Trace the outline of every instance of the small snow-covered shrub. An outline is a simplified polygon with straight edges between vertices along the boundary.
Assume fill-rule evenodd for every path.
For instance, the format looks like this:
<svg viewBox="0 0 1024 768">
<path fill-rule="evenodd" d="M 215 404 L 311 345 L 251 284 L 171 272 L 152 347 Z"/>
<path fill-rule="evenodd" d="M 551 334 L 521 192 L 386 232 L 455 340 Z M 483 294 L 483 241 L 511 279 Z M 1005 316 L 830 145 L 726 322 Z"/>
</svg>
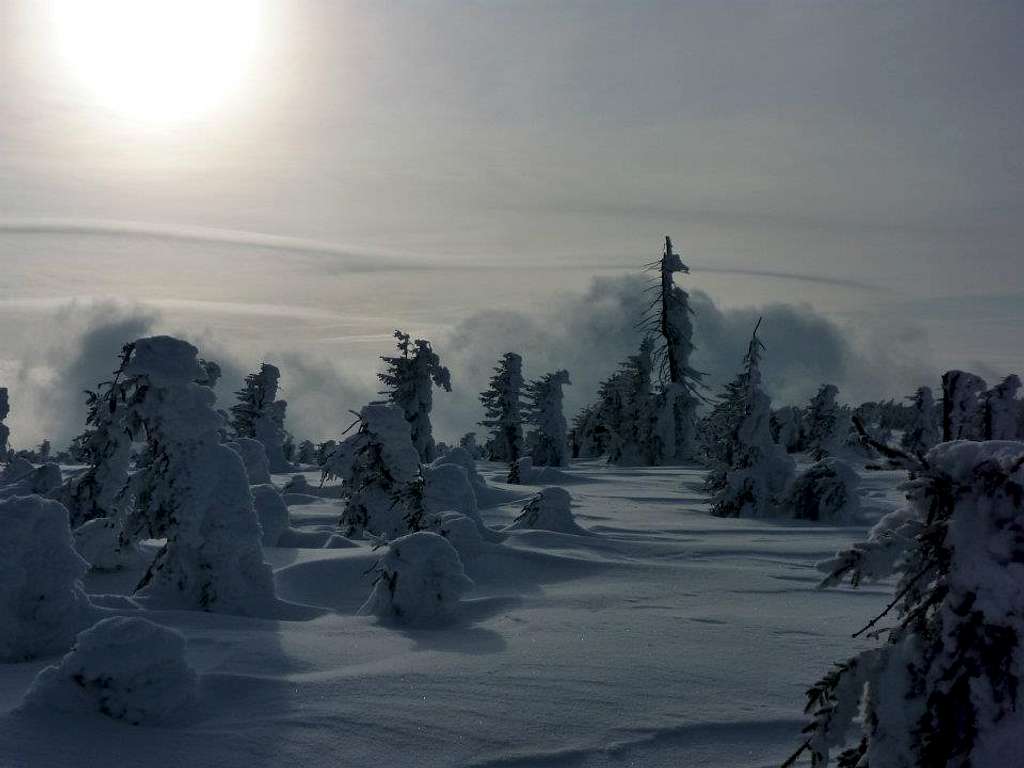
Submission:
<svg viewBox="0 0 1024 768">
<path fill-rule="evenodd" d="M 436 513 L 444 511 L 454 511 L 475 518 L 479 517 L 476 494 L 464 468 L 454 464 L 441 464 L 423 468 L 423 492 L 422 501 L 424 509 L 427 513 Z"/>
<path fill-rule="evenodd" d="M 396 539 L 391 542 L 377 564 L 377 579 L 370 597 L 360 609 L 360 613 L 374 615 L 386 621 L 415 626 L 433 625 L 451 621 L 457 614 L 460 597 L 474 585 L 465 574 L 463 564 L 456 549 L 441 535 L 426 531 L 420 531 Z"/>
<path fill-rule="evenodd" d="M 449 541 L 455 548 L 462 559 L 478 554 L 483 546 L 483 539 L 478 522 L 471 518 L 456 512 L 445 512 L 432 517 L 430 523 L 430 530 L 439 534 Z"/>
<path fill-rule="evenodd" d="M 323 469 L 325 479 L 342 479 L 346 506 L 338 526 L 346 537 L 358 536 L 365 532 L 391 538 L 419 529 L 418 520 L 422 517 L 420 465 L 419 455 L 410 438 L 410 429 L 401 409 L 391 405 L 371 404 L 360 410 L 358 431 L 341 442 L 326 460 Z"/>
<path fill-rule="evenodd" d="M 812 465 L 795 478 L 783 507 L 793 518 L 817 521 L 851 522 L 857 519 L 860 506 L 857 490 L 860 482 L 858 475 L 847 463 L 835 458 L 826 458 Z"/>
<path fill-rule="evenodd" d="M 251 438 L 238 437 L 225 445 L 239 454 L 243 462 L 250 485 L 259 485 L 271 483 L 270 466 L 263 443 Z"/>
<path fill-rule="evenodd" d="M 36 495 L 47 495 L 60 486 L 62 477 L 60 467 L 53 463 L 48 463 L 32 469 L 21 480 L 0 487 L 0 497 Z"/>
<path fill-rule="evenodd" d="M 197 699 L 197 675 L 185 660 L 185 638 L 178 632 L 138 617 L 114 617 L 105 619 L 79 634 L 72 649 L 56 665 L 45 668 L 38 674 L 25 696 L 22 706 L 26 711 L 94 712 L 133 724 L 160 724 L 180 718 Z"/>
<path fill-rule="evenodd" d="M 819 566 L 828 573 L 823 586 L 898 576 L 895 599 L 859 632 L 884 641 L 838 665 L 808 690 L 806 741 L 784 765 L 793 765 L 802 753 L 809 752 L 813 765 L 827 766 L 831 751 L 841 749 L 838 766 L 997 768 L 1020 764 L 1021 737 L 1024 732 L 1024 701 L 1021 684 L 1024 635 L 1024 443 L 1005 441 L 977 442 L 963 440 L 939 444 L 921 460 L 877 443 L 874 448 L 911 474 L 905 487 L 910 508 L 884 518 L 865 541 Z M 878 625 L 891 612 L 896 612 L 888 627 Z"/>
<path fill-rule="evenodd" d="M 121 536 L 121 528 L 117 520 L 104 517 L 90 520 L 74 530 L 73 535 L 75 549 L 89 564 L 94 571 L 113 571 L 142 564 L 141 554 L 133 543 Z"/>
<path fill-rule="evenodd" d="M 558 487 L 549 487 L 543 489 L 526 504 L 521 512 L 505 530 L 533 529 L 581 535 L 590 534 L 575 522 L 571 509 L 571 496 L 565 489 Z"/>
<path fill-rule="evenodd" d="M 277 546 L 282 533 L 289 527 L 289 516 L 288 509 L 280 492 L 271 484 L 252 485 L 250 490 L 252 494 L 254 506 L 262 532 L 262 546 Z"/>
<path fill-rule="evenodd" d="M 3 486 L 19 482 L 31 475 L 35 468 L 31 462 L 21 456 L 13 455 L 9 460 L 3 469 L 0 473 L 0 486 Z"/>
<path fill-rule="evenodd" d="M 457 465 L 464 469 L 470 482 L 475 489 L 486 488 L 488 484 L 478 470 L 474 456 L 468 449 L 460 446 L 451 448 L 447 453 L 430 464 L 430 468 L 435 468 L 444 465 Z"/>
<path fill-rule="evenodd" d="M 75 635 L 93 617 L 93 609 L 79 581 L 89 567 L 74 549 L 65 508 L 57 502 L 37 496 L 20 496 L 0 500 L 0 660 L 16 661 L 63 652 L 69 647 Z"/>
</svg>

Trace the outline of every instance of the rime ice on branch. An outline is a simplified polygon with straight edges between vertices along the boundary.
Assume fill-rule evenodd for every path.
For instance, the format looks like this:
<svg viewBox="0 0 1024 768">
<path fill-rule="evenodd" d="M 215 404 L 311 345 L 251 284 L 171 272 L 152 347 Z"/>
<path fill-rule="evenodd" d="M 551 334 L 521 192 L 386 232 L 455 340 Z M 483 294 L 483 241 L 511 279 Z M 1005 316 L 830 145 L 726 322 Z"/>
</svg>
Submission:
<svg viewBox="0 0 1024 768">
<path fill-rule="evenodd" d="M 263 560 L 260 531 L 243 462 L 237 453 L 219 442 L 222 417 L 212 407 L 216 397 L 210 389 L 195 383 L 200 374 L 195 346 L 165 335 L 140 339 L 129 346 L 123 377 L 134 384 L 135 395 L 129 400 L 127 418 L 146 437 L 148 459 L 132 480 L 136 503 L 125 526 L 128 536 L 167 539 L 136 591 L 155 604 L 228 613 L 259 614 L 276 600 L 270 567 Z"/>
<path fill-rule="evenodd" d="M 259 372 L 247 375 L 243 388 L 235 393 L 239 402 L 230 408 L 230 422 L 236 436 L 257 440 L 264 445 L 271 472 L 279 473 L 289 471 L 291 467 L 285 458 L 283 448 L 287 436 L 284 427 L 287 402 L 283 400 L 276 400 L 280 376 L 280 370 L 274 365 L 263 363 Z"/>
<path fill-rule="evenodd" d="M 434 460 L 437 454 L 430 418 L 433 386 L 441 387 L 446 392 L 451 392 L 451 380 L 449 370 L 441 365 L 440 358 L 432 349 L 430 342 L 422 339 L 411 340 L 410 335 L 397 330 L 393 333 L 397 341 L 398 356 L 382 356 L 386 369 L 377 376 L 387 389 L 379 394 L 387 395 L 387 401 L 401 409 L 410 426 L 411 438 L 422 462 L 428 463 Z"/>
<path fill-rule="evenodd" d="M 879 445 L 894 465 L 909 469 L 911 478 L 905 486 L 910 507 L 882 518 L 867 540 L 820 566 L 829 573 L 824 585 L 898 577 L 895 596 L 886 611 L 860 630 L 885 639 L 879 645 L 837 665 L 808 691 L 809 737 L 786 765 L 794 764 L 798 755 L 809 751 L 815 765 L 826 765 L 832 750 L 842 750 L 838 760 L 840 766 L 965 766 L 995 768 L 1018 764 L 1024 721 L 1021 681 L 1024 641 L 1024 451 L 1022 443 L 957 441 L 938 445 L 921 460 Z"/>
</svg>

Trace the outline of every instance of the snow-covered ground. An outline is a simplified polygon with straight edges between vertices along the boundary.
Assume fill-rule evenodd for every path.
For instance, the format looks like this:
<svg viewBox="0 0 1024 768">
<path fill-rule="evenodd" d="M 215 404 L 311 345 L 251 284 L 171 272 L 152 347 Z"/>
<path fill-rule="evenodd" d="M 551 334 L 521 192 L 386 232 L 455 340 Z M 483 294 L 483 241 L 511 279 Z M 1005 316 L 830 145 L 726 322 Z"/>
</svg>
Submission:
<svg viewBox="0 0 1024 768">
<path fill-rule="evenodd" d="M 734 768 L 778 765 L 799 743 L 805 688 L 830 666 L 863 646 L 849 636 L 884 606 L 891 589 L 880 587 L 819 591 L 815 563 L 863 536 L 866 528 L 714 518 L 707 514 L 701 470 L 672 468 L 625 469 L 583 461 L 564 471 L 577 522 L 596 537 L 522 529 L 464 559 L 466 573 L 474 582 L 457 625 L 436 629 L 401 629 L 355 613 L 370 593 L 376 556 L 367 545 L 336 549 L 267 548 L 280 598 L 320 608 L 294 612 L 301 620 L 275 621 L 187 611 L 124 611 L 180 631 L 187 640 L 187 661 L 200 674 L 198 701 L 184 722 L 170 726 L 129 725 L 99 716 L 14 711 L 37 672 L 57 659 L 0 665 L 0 765 L 9 768 L 144 766 L 302 766 L 306 768 L 357 766 L 710 766 Z M 864 472 L 861 492 L 872 517 L 898 503 L 897 472 Z M 310 531 L 336 523 L 340 510 L 336 499 L 305 499 L 312 503 L 290 506 L 293 527 Z M 86 577 L 91 594 L 128 593 L 141 575 L 136 571 Z M 522 500 L 481 511 L 491 528 L 505 527 L 522 508 Z M 484 474 L 493 482 L 504 476 L 505 468 L 483 464 Z M 524 500 L 538 487 L 516 488 Z"/>
</svg>

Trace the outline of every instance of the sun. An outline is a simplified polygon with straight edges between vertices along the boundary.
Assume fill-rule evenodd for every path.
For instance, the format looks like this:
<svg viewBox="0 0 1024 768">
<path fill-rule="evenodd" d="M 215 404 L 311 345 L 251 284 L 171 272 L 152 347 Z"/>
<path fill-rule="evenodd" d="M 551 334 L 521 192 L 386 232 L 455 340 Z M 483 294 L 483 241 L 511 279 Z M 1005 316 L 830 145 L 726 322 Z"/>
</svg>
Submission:
<svg viewBox="0 0 1024 768">
<path fill-rule="evenodd" d="M 260 0 L 61 0 L 53 5 L 57 45 L 72 71 L 93 96 L 96 105 L 139 120 L 166 122 L 190 118 L 213 109 L 244 81 L 249 64 L 258 45 L 263 14 Z"/>
</svg>

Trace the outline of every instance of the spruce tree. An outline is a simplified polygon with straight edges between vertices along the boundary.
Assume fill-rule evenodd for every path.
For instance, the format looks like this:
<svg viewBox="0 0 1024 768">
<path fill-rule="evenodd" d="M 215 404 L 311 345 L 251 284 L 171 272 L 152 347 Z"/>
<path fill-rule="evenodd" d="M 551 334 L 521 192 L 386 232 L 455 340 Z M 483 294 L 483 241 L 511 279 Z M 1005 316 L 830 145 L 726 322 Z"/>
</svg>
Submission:
<svg viewBox="0 0 1024 768">
<path fill-rule="evenodd" d="M 485 446 L 488 459 L 509 464 L 512 472 L 516 471 L 516 462 L 523 456 L 522 397 L 523 380 L 521 355 L 506 352 L 495 369 L 488 389 L 479 396 L 485 410 L 485 418 L 478 423 L 490 431 L 490 436 Z"/>
<path fill-rule="evenodd" d="M 387 401 L 401 408 L 411 428 L 411 437 L 423 463 L 428 463 L 434 460 L 437 454 L 430 418 L 433 386 L 441 387 L 446 393 L 451 391 L 450 371 L 441 365 L 440 358 L 432 349 L 430 342 L 422 339 L 412 340 L 409 334 L 396 329 L 395 334 L 399 356 L 382 356 L 386 369 L 377 376 L 386 389 L 379 394 L 386 395 Z"/>
<path fill-rule="evenodd" d="M 696 451 L 696 410 L 702 398 L 700 394 L 702 374 L 691 366 L 690 359 L 694 350 L 692 314 L 688 293 L 674 283 L 675 273 L 689 274 L 689 269 L 674 250 L 671 238 L 666 235 L 664 251 L 660 260 L 647 266 L 658 273 L 657 284 L 653 286 L 655 294 L 642 325 L 649 333 L 653 333 L 661 339 L 661 343 L 653 352 L 660 385 L 658 404 L 660 412 L 661 453 L 653 463 L 661 464 L 685 461 L 694 458 Z"/>
<path fill-rule="evenodd" d="M 0 387 L 0 459 L 5 459 L 8 451 L 8 442 L 10 431 L 8 427 L 3 422 L 10 413 L 10 409 L 8 395 L 8 389 L 5 387 Z"/>
<path fill-rule="evenodd" d="M 772 439 L 770 427 L 770 400 L 761 385 L 760 363 L 765 347 L 756 334 L 761 324 L 759 319 L 750 340 L 741 371 L 725 388 L 719 402 L 706 421 L 705 451 L 712 466 L 706 481 L 706 489 L 711 496 L 711 511 L 713 515 L 723 517 L 762 517 L 772 515 L 793 476 L 794 461 Z"/>
<path fill-rule="evenodd" d="M 281 372 L 275 365 L 263 363 L 259 372 L 247 375 L 242 389 L 236 392 L 238 402 L 230 408 L 230 424 L 236 436 L 254 439 L 263 444 L 272 472 L 285 472 L 291 469 L 284 455 L 283 448 L 287 435 L 284 426 L 287 402 L 283 400 L 276 400 Z"/>
<path fill-rule="evenodd" d="M 942 404 L 942 440 L 946 442 L 959 439 L 974 440 L 984 439 L 984 411 L 983 396 L 987 386 L 983 379 L 971 373 L 958 370 L 946 371 L 942 378 L 943 399 Z"/>
<path fill-rule="evenodd" d="M 1011 374 L 995 387 L 986 391 L 983 395 L 983 428 L 984 438 L 988 440 L 1014 440 L 1022 436 L 1018 433 L 1017 419 L 1017 411 L 1018 403 L 1016 396 L 1021 387 L 1021 382 L 1018 376 Z"/>
<path fill-rule="evenodd" d="M 809 753 L 813 766 L 825 766 L 835 750 L 840 768 L 867 766 L 943 766 L 951 768 L 997 768 L 1018 764 L 1024 723 L 1024 703 L 1021 698 L 1021 654 L 1024 649 L 1024 593 L 1020 588 L 1024 546 L 1022 513 L 1024 494 L 1024 447 L 1020 443 L 959 441 L 940 444 L 921 458 L 873 441 L 873 445 L 893 466 L 910 472 L 905 486 L 909 507 L 887 515 L 874 528 L 867 539 L 820 566 L 827 574 L 823 587 L 849 581 L 852 586 L 897 577 L 894 599 L 858 633 L 880 641 L 878 645 L 836 665 L 807 691 L 807 739 L 783 766 L 793 766 L 801 754 Z M 879 624 L 889 615 L 893 618 L 886 627 Z M 859 422 L 863 439 L 872 442 Z"/>
<path fill-rule="evenodd" d="M 913 454 L 921 454 L 925 453 L 937 444 L 940 436 L 936 416 L 936 409 L 931 389 L 927 387 L 920 387 L 912 397 L 908 398 L 911 403 L 913 418 L 912 422 L 907 426 L 901 439 L 901 444 L 904 449 Z"/>
<path fill-rule="evenodd" d="M 839 390 L 834 384 L 823 384 L 809 402 L 805 409 L 801 443 L 804 450 L 809 452 L 817 462 L 834 451 L 838 438 L 837 434 L 840 423 L 841 410 L 836 400 Z"/>
<path fill-rule="evenodd" d="M 68 510 L 70 527 L 74 529 L 90 520 L 103 517 L 117 519 L 129 497 L 126 493 L 133 436 L 140 426 L 137 419 L 128 419 L 128 406 L 138 398 L 138 380 L 125 377 L 124 371 L 134 347 L 126 344 L 121 350 L 120 363 L 111 380 L 100 383 L 94 391 L 86 391 L 86 431 L 72 441 L 79 461 L 88 465 L 85 471 L 64 481 L 55 496 Z"/>
<path fill-rule="evenodd" d="M 524 408 L 525 422 L 533 427 L 526 439 L 533 464 L 537 466 L 568 466 L 569 452 L 566 421 L 563 411 L 563 386 L 571 384 L 568 371 L 562 370 L 552 373 L 546 374 L 539 379 L 526 384 L 524 388 L 525 407 Z"/>
</svg>

